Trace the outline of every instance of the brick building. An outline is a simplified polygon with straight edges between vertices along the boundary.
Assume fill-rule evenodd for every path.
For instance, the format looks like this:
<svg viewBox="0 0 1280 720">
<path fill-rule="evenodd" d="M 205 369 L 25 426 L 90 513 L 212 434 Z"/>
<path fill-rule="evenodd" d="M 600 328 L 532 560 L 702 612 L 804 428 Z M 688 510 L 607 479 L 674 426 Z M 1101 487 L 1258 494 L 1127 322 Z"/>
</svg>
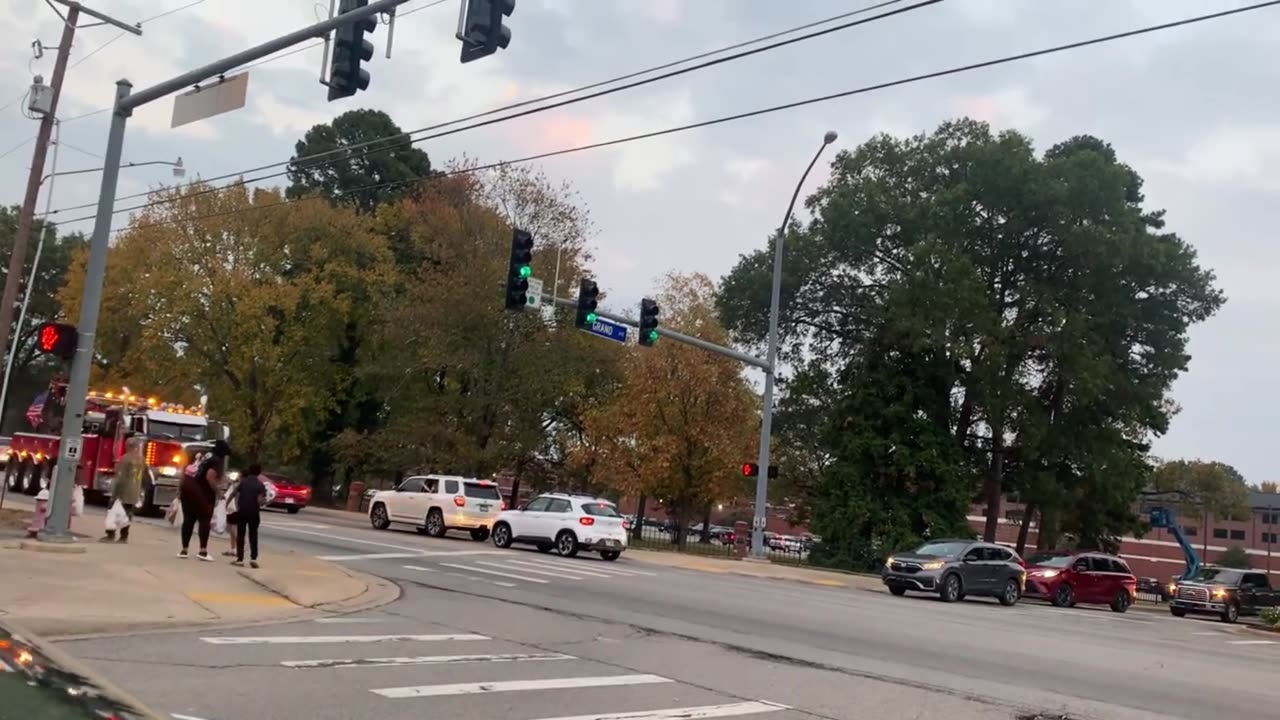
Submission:
<svg viewBox="0 0 1280 720">
<path fill-rule="evenodd" d="M 1251 490 L 1249 494 L 1251 512 L 1247 518 L 1233 519 L 1179 517 L 1179 525 L 1204 562 L 1213 563 L 1229 548 L 1237 546 L 1245 550 L 1252 568 L 1268 572 L 1273 577 L 1273 584 L 1280 585 L 1280 493 L 1267 493 Z M 1126 537 L 1122 539 L 1120 553 L 1138 576 L 1158 578 L 1162 581 L 1181 573 L 1184 566 L 1184 554 L 1172 534 L 1166 529 L 1152 529 L 1143 538 Z M 1011 546 L 1016 544 L 1024 506 L 1016 502 L 1010 502 L 1005 505 L 996 540 Z M 981 533 L 985 522 L 985 506 L 973 506 L 969 519 L 976 532 Z M 1037 530 L 1034 520 L 1028 534 L 1028 555 L 1037 543 Z M 1139 509 L 1145 514 L 1154 503 L 1144 501 Z"/>
</svg>

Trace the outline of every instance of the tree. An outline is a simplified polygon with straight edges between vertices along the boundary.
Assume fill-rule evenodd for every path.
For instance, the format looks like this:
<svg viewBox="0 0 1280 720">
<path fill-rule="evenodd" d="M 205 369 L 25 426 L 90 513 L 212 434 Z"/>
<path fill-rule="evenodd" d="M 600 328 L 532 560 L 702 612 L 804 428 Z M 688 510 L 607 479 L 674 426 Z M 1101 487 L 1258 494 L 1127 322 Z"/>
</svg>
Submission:
<svg viewBox="0 0 1280 720">
<path fill-rule="evenodd" d="M 808 226 L 788 228 L 781 330 L 784 358 L 832 379 L 827 395 L 873 412 L 858 399 L 860 373 L 873 365 L 883 381 L 934 410 L 916 408 L 932 425 L 928 435 L 954 467 L 944 475 L 957 489 L 935 495 L 957 504 L 943 515 L 951 518 L 976 496 L 987 503 L 986 539 L 994 539 L 1003 493 L 1024 490 L 1048 524 L 1102 546 L 1138 523 L 1130 509 L 1139 488 L 1148 437 L 1164 432 L 1175 406 L 1167 398 L 1172 381 L 1187 367 L 1187 328 L 1211 315 L 1224 302 L 1211 273 L 1197 266 L 1195 251 L 1175 234 L 1163 231 L 1162 212 L 1143 209 L 1140 177 L 1097 138 L 1075 137 L 1037 157 L 1028 139 L 1014 131 L 995 134 L 984 123 L 962 120 L 943 124 L 934 133 L 901 140 L 882 135 L 834 159 L 830 181 L 806 202 L 815 216 Z M 757 347 L 764 339 L 772 251 L 767 248 L 743 257 L 721 284 L 720 308 L 736 340 Z M 843 479 L 867 457 L 836 455 Z M 903 516 L 889 535 L 910 537 L 914 522 Z M 827 424 L 838 427 L 845 418 L 836 411 Z M 890 360 L 871 365 L 878 354 Z"/>
<path fill-rule="evenodd" d="M 1247 569 L 1251 568 L 1248 555 L 1245 549 L 1237 545 L 1233 545 L 1226 550 L 1219 558 L 1216 564 L 1226 568 Z"/>
<path fill-rule="evenodd" d="M 305 454 L 305 438 L 333 401 L 334 386 L 341 379 L 332 361 L 349 319 L 387 283 L 392 263 L 384 241 L 370 232 L 367 221 L 348 210 L 314 202 L 283 203 L 279 191 L 236 187 L 212 193 L 203 182 L 153 192 L 153 204 L 136 217 L 110 251 L 97 343 L 96 383 L 125 384 L 183 402 L 193 401 L 197 383 L 208 391 L 210 414 L 232 426 L 234 448 L 248 460 L 294 462 Z M 60 297 L 64 308 L 78 308 L 84 273 L 82 252 Z"/>
<path fill-rule="evenodd" d="M 484 476 L 514 470 L 518 479 L 527 466 L 557 466 L 563 459 L 549 444 L 578 404 L 585 401 L 597 384 L 608 380 L 612 358 L 600 344 L 582 334 L 549 329 L 539 313 L 503 313 L 501 283 L 506 271 L 512 227 L 496 197 L 508 198 L 508 208 L 517 206 L 508 193 L 520 194 L 526 214 L 517 221 L 568 246 L 580 248 L 588 228 L 584 214 L 569 207 L 570 197 L 553 190 L 536 174 L 458 175 L 425 184 L 417 195 L 383 211 L 378 227 L 402 256 L 421 259 L 416 269 L 404 272 L 382 311 L 375 341 L 369 344 L 364 365 L 378 391 L 385 419 L 377 431 L 359 436 L 349 431 L 341 443 L 344 448 L 375 447 L 380 469 L 413 468 Z M 533 270 L 538 277 L 551 277 L 556 257 L 537 244 Z M 562 255 L 562 272 L 571 278 L 578 272 L 576 251 Z M 343 461 L 354 465 L 363 458 L 346 453 Z M 560 218 L 536 223 L 535 217 Z"/>
<path fill-rule="evenodd" d="M 4 416 L 3 426 L 6 433 L 25 426 L 23 412 L 37 393 L 47 387 L 50 378 L 61 365 L 38 353 L 35 347 L 35 333 L 40 323 L 64 318 L 57 300 L 57 293 L 62 286 L 74 252 L 84 244 L 84 237 L 78 233 L 60 236 L 56 226 L 37 218 L 33 227 L 33 236 L 44 241 L 38 272 L 31 290 L 27 315 L 20 333 L 16 327 L 18 314 L 15 307 L 10 337 L 16 339 L 12 346 L 17 348 Z M 12 253 L 19 207 L 0 207 L 0 255 L 7 257 Z M 24 289 L 35 255 L 35 242 L 29 245 L 30 254 L 24 267 Z M 7 263 L 0 271 L 0 283 L 7 274 Z M 0 369 L 6 358 L 0 357 Z"/>
<path fill-rule="evenodd" d="M 295 154 L 287 171 L 291 183 L 286 196 L 295 198 L 317 192 L 335 203 L 347 204 L 366 214 L 415 192 L 420 181 L 434 175 L 428 154 L 412 145 L 410 137 L 381 110 L 359 109 L 343 113 L 329 123 L 315 125 L 295 145 Z"/>
<path fill-rule="evenodd" d="M 742 494 L 744 489 L 740 469 L 743 459 L 754 458 L 757 404 L 737 361 L 674 341 L 662 341 L 654 348 L 631 347 L 622 364 L 623 386 L 587 420 L 588 451 L 596 476 L 613 481 L 619 492 L 659 499 L 674 516 L 678 528 L 677 543 L 684 543 L 683 530 L 696 512 L 705 520 L 713 502 Z M 663 326 L 713 342 L 728 340 L 714 309 L 714 285 L 703 275 L 668 275 L 656 299 L 662 309 Z"/>
<path fill-rule="evenodd" d="M 1182 516 L 1200 517 L 1203 521 L 1205 550 L 1208 542 L 1210 518 L 1231 519 L 1246 519 L 1250 513 L 1248 486 L 1241 474 L 1232 466 L 1219 462 L 1177 460 L 1163 463 L 1156 468 L 1150 479 L 1150 484 L 1155 492 L 1168 498 Z"/>
<path fill-rule="evenodd" d="M 1255 486 L 1260 492 L 1273 494 L 1280 493 L 1280 484 L 1275 481 L 1262 481 Z"/>
</svg>

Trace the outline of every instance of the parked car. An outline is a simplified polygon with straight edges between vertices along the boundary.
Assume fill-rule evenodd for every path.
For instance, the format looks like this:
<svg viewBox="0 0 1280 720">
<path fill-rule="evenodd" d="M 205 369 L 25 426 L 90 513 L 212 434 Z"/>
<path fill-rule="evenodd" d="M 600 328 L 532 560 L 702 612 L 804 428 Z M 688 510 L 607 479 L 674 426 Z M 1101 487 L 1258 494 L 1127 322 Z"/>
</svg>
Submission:
<svg viewBox="0 0 1280 720">
<path fill-rule="evenodd" d="M 601 558 L 607 561 L 616 561 L 628 547 L 628 524 L 610 501 L 592 496 L 563 493 L 549 493 L 538 496 L 520 508 L 502 512 L 497 518 L 493 527 L 493 544 L 500 548 L 507 548 L 514 544 L 530 544 L 543 553 L 555 550 L 563 557 L 572 557 L 583 551 L 598 552 Z"/>
<path fill-rule="evenodd" d="M 1079 603 L 1108 605 L 1114 612 L 1125 613 L 1136 599 L 1137 579 L 1125 562 L 1117 557 L 1096 553 L 1040 553 L 1029 558 L 1026 579 L 1025 596 L 1047 600 L 1057 607 L 1071 607 Z"/>
<path fill-rule="evenodd" d="M 27 718 L 34 720 L 45 718 L 96 720 L 111 718 L 122 720 L 160 720 L 163 716 L 147 708 L 64 653 L 32 635 L 0 619 L 0 697 L 3 701 L 0 717 Z"/>
<path fill-rule="evenodd" d="M 1225 623 L 1235 623 L 1241 615 L 1258 615 L 1263 609 L 1280 607 L 1280 591 L 1271 588 L 1266 572 L 1206 566 L 1200 569 L 1192 579 L 1177 581 L 1175 594 L 1170 603 L 1170 613 L 1176 617 L 1183 617 L 1188 614 L 1215 614 Z"/>
<path fill-rule="evenodd" d="M 308 505 L 311 498 L 311 487 L 291 481 L 287 478 L 267 473 L 263 473 L 262 479 L 271 485 L 275 492 L 274 498 L 268 507 L 285 510 L 291 514 L 295 514 Z"/>
<path fill-rule="evenodd" d="M 409 477 L 395 489 L 375 492 L 370 502 L 369 516 L 372 527 L 381 530 L 387 529 L 394 523 L 408 524 L 416 527 L 420 533 L 442 538 L 451 529 L 467 530 L 475 541 L 487 540 L 494 522 L 505 506 L 497 484 L 491 481 L 455 476 L 429 475 Z"/>
<path fill-rule="evenodd" d="M 882 581 L 893 595 L 902 596 L 908 591 L 935 593 L 945 602 L 955 602 L 971 595 L 996 597 L 1004 607 L 1016 604 L 1024 589 L 1026 573 L 1021 560 L 1013 551 L 998 545 L 961 539 L 941 539 L 927 542 L 909 553 L 895 554 L 886 560 L 881 572 Z"/>
</svg>

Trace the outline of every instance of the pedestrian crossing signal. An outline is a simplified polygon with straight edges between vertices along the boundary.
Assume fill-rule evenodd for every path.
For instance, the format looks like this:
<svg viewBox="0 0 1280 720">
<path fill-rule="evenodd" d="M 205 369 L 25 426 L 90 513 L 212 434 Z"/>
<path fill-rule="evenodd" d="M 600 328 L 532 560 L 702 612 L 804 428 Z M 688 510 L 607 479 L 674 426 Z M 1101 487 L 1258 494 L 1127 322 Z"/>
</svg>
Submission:
<svg viewBox="0 0 1280 720">
<path fill-rule="evenodd" d="M 743 477 L 751 478 L 759 476 L 759 465 L 756 463 L 744 463 L 741 468 Z M 778 467 L 775 465 L 769 465 L 767 476 L 770 479 L 776 479 L 778 476 Z"/>
<path fill-rule="evenodd" d="M 74 355 L 78 341 L 78 333 L 75 326 L 67 324 L 47 322 L 38 327 L 36 337 L 36 348 L 40 353 L 53 355 L 64 360 L 70 360 Z"/>
</svg>

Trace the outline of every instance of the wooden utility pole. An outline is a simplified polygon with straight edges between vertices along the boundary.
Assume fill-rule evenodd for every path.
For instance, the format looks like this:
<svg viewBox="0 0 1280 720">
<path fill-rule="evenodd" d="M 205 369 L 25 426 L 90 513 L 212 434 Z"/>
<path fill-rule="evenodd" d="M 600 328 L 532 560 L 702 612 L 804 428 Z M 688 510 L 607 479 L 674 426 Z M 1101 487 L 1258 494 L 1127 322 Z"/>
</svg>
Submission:
<svg viewBox="0 0 1280 720">
<path fill-rule="evenodd" d="M 77 23 L 82 12 L 101 21 L 138 35 L 143 31 L 135 25 L 129 25 L 87 8 L 73 0 L 55 0 L 69 8 L 63 20 L 63 28 L 50 85 L 50 106 L 41 119 L 32 159 L 26 191 L 18 219 L 13 248 L 0 302 L 0 348 L 16 355 L 16 345 L 20 332 L 13 337 L 14 347 L 9 348 L 14 312 L 20 285 L 25 274 L 28 247 L 33 227 L 35 209 L 43 179 L 47 151 L 56 119 L 57 108 L 77 27 Z"/>
</svg>

